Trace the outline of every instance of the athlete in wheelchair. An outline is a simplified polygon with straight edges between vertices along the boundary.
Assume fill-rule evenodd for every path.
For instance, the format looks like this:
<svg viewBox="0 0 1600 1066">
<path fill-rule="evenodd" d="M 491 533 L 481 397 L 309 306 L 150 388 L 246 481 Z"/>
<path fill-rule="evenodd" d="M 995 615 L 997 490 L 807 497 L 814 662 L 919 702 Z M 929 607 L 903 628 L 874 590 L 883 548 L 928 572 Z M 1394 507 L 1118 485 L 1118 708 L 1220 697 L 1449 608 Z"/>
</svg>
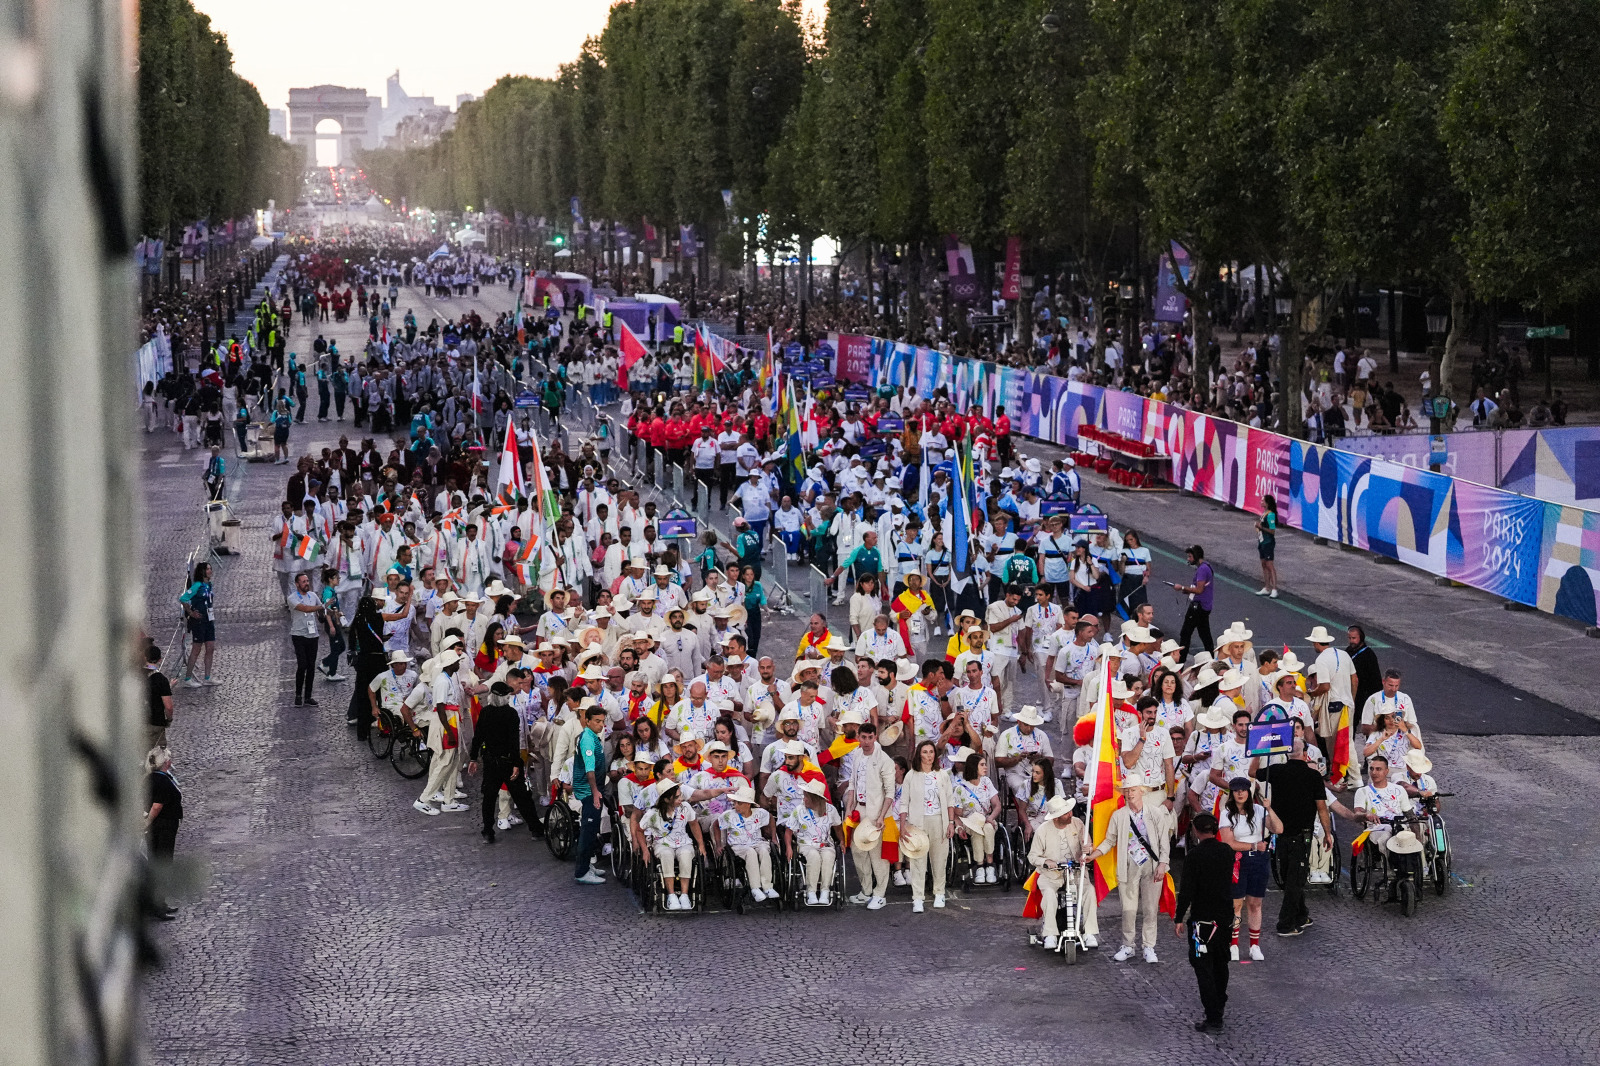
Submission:
<svg viewBox="0 0 1600 1066">
<path fill-rule="evenodd" d="M 962 766 L 952 767 L 953 797 L 957 814 L 952 850 L 956 880 L 965 888 L 985 884 L 1009 887 L 1012 876 L 1012 828 L 1004 824 L 1005 813 L 1000 791 L 988 774 L 987 756 L 974 752 L 966 758 Z"/>
<path fill-rule="evenodd" d="M 1043 812 L 1044 818 L 1034 830 L 1028 857 L 1037 874 L 1035 889 L 1039 894 L 1038 904 L 1043 923 L 1040 937 L 1030 937 L 1030 942 L 1039 944 L 1047 950 L 1061 952 L 1069 962 L 1075 961 L 1078 950 L 1097 946 L 1097 926 L 1094 907 L 1079 909 L 1080 863 L 1086 850 L 1087 842 L 1083 823 L 1075 818 L 1076 801 L 1063 796 L 1056 796 L 1047 801 Z"/>
<path fill-rule="evenodd" d="M 774 885 L 772 848 L 770 838 L 771 814 L 757 805 L 754 789 L 747 783 L 729 796 L 731 806 L 716 817 L 722 843 L 717 853 L 718 876 L 724 887 L 725 901 L 742 912 L 746 893 L 756 903 L 780 900 L 780 894 Z"/>
<path fill-rule="evenodd" d="M 843 904 L 843 870 L 838 860 L 842 838 L 842 819 L 838 810 L 826 799 L 826 784 L 822 779 L 808 778 L 801 783 L 802 799 L 779 823 L 784 831 L 784 857 L 789 904 L 794 910 L 799 908 L 803 886 L 805 905 L 811 907 L 835 907 Z"/>
<path fill-rule="evenodd" d="M 664 779 L 656 786 L 654 804 L 640 817 L 640 828 L 653 858 L 653 877 L 646 880 L 647 891 L 652 897 L 650 910 L 655 908 L 654 885 L 658 880 L 661 890 L 660 908 L 669 911 L 692 911 L 704 907 L 705 842 L 693 810 L 675 781 Z"/>
</svg>

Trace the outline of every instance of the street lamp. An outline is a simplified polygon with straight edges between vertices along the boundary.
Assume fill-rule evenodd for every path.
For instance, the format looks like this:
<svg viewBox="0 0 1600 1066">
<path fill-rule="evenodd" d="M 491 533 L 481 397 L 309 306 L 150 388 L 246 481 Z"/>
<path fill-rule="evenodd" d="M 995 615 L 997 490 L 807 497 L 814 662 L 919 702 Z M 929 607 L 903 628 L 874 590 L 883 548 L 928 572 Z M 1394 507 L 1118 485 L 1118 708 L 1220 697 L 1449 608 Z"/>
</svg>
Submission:
<svg viewBox="0 0 1600 1066">
<path fill-rule="evenodd" d="M 1450 309 L 1448 302 L 1436 294 L 1427 301 L 1425 308 L 1425 315 L 1427 331 L 1441 342 L 1448 330 L 1449 314 Z"/>
</svg>

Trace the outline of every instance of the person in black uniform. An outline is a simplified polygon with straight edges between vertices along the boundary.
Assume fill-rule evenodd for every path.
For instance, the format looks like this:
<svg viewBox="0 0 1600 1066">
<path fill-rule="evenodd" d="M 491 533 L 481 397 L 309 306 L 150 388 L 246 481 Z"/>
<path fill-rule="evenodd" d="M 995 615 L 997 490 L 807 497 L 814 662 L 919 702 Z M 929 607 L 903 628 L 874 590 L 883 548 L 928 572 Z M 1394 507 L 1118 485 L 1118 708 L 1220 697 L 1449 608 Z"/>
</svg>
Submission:
<svg viewBox="0 0 1600 1066">
<path fill-rule="evenodd" d="M 494 683 L 480 713 L 470 747 L 468 773 L 476 772 L 480 757 L 483 764 L 481 799 L 482 811 L 482 835 L 489 844 L 495 841 L 495 815 L 500 787 L 505 786 L 531 834 L 538 835 L 540 823 L 539 813 L 526 787 L 520 753 L 520 718 L 510 703 L 512 688 L 503 681 Z"/>
<path fill-rule="evenodd" d="M 1259 777 L 1271 786 L 1271 806 L 1284 826 L 1277 843 L 1278 860 L 1283 879 L 1283 898 L 1276 926 L 1277 935 L 1285 937 L 1298 935 L 1313 922 L 1305 903 L 1305 889 L 1308 876 L 1314 825 L 1320 820 L 1327 840 L 1332 840 L 1332 820 L 1327 806 L 1325 786 L 1320 773 L 1306 761 L 1306 742 L 1297 727 L 1291 754 L 1286 762 L 1265 767 Z"/>
<path fill-rule="evenodd" d="M 354 654 L 355 676 L 351 698 L 347 710 L 347 724 L 355 726 L 357 739 L 361 743 L 367 743 L 372 723 L 372 715 L 368 692 L 371 682 L 388 668 L 384 645 L 382 617 L 380 613 L 381 593 L 375 590 L 359 599 L 355 616 L 346 635 Z"/>
<path fill-rule="evenodd" d="M 1195 972 L 1206 1018 L 1194 1023 L 1195 1030 L 1201 1032 L 1220 1032 L 1227 995 L 1229 954 L 1228 949 L 1233 917 L 1233 883 L 1234 851 L 1216 839 L 1218 821 L 1210 813 L 1195 816 L 1192 827 L 1199 841 L 1185 859 L 1174 915 L 1176 936 L 1188 939 L 1190 960 Z"/>
<path fill-rule="evenodd" d="M 164 747 L 153 747 L 147 755 L 146 762 L 149 805 L 145 824 L 151 861 L 169 867 L 175 851 L 175 840 L 183 813 L 181 793 L 171 771 L 172 762 L 169 750 Z M 171 920 L 178 912 L 159 895 L 150 899 L 154 916 L 162 920 Z"/>
</svg>

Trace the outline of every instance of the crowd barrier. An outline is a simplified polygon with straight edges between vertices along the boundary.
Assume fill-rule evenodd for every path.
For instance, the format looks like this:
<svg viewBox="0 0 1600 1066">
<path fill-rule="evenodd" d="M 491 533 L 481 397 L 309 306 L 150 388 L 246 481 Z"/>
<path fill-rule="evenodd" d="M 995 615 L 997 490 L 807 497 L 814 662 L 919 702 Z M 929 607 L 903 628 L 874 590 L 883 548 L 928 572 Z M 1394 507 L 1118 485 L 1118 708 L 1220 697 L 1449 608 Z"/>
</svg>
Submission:
<svg viewBox="0 0 1600 1066">
<path fill-rule="evenodd" d="M 1015 433 L 1077 449 L 1081 427 L 1092 426 L 1155 446 L 1173 485 L 1260 514 L 1266 494 L 1276 497 L 1282 522 L 1308 533 L 1379 554 L 1530 607 L 1595 626 L 1600 607 L 1600 513 L 1566 503 L 1534 498 L 1386 458 L 1312 444 L 1118 390 L 871 338 L 871 369 L 866 383 L 910 386 L 923 398 L 944 387 L 961 410 L 979 407 L 990 416 L 1003 403 Z M 1594 444 L 1574 439 L 1566 450 L 1579 458 L 1573 468 L 1594 477 Z M 1530 431 L 1536 458 L 1554 450 L 1545 431 Z M 1536 489 L 1550 466 L 1535 458 L 1529 475 Z M 1520 457 L 1506 473 L 1517 476 L 1529 464 Z M 1581 478 L 1573 479 L 1582 491 L 1596 491 Z M 835 349 L 845 351 L 853 339 L 840 339 Z"/>
<path fill-rule="evenodd" d="M 1600 426 L 1574 426 L 1537 429 L 1476 430 L 1443 434 L 1447 451 L 1440 472 L 1471 482 L 1496 487 L 1550 502 L 1593 509 L 1600 508 Z M 1341 438 L 1340 449 L 1427 469 L 1433 464 L 1430 435 L 1414 433 Z"/>
</svg>

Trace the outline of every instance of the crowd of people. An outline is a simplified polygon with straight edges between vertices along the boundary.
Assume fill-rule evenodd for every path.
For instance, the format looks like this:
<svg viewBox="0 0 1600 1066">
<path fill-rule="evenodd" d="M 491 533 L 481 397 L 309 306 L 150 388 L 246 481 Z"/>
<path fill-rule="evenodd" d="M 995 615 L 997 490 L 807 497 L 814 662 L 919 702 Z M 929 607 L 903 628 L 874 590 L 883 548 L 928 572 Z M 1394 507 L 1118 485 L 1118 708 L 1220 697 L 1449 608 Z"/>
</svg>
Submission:
<svg viewBox="0 0 1600 1066">
<path fill-rule="evenodd" d="M 474 789 L 486 841 L 521 824 L 538 833 L 556 803 L 576 810 L 575 879 L 601 883 L 601 854 L 623 846 L 651 859 L 668 910 L 687 909 L 693 857 L 728 850 L 743 866 L 751 903 L 775 897 L 771 845 L 802 864 L 805 903 L 828 907 L 846 850 L 860 887 L 849 900 L 875 911 L 903 887 L 918 911 L 946 906 L 949 849 L 965 849 L 974 885 L 995 884 L 1004 825 L 1020 828 L 1041 897 L 1045 945 L 1069 934 L 1097 947 L 1097 900 L 1081 898 L 1077 930 L 1058 927 L 1055 902 L 1074 890 L 1065 871 L 1115 851 L 1122 907 L 1120 960 L 1156 960 L 1156 907 L 1169 868 L 1210 839 L 1236 852 L 1235 906 L 1217 954 L 1260 962 L 1266 851 L 1273 835 L 1288 874 L 1276 933 L 1294 937 L 1311 924 L 1304 886 L 1340 876 L 1331 813 L 1369 824 L 1378 844 L 1435 786 L 1414 703 L 1353 626 L 1345 649 L 1322 627 L 1261 642 L 1239 621 L 1211 634 L 1214 577 L 1197 544 L 1182 584 L 1189 605 L 1175 639 L 1156 619 L 1152 557 L 1136 529 L 1068 527 L 1083 490 L 1072 461 L 1031 458 L 1000 407 L 993 418 L 890 388 L 857 405 L 827 390 L 814 397 L 797 457 L 780 434 L 758 361 L 739 358 L 714 380 L 658 393 L 605 391 L 615 356 L 607 320 L 565 314 L 485 319 L 470 311 L 407 337 L 370 338 L 359 360 L 331 348 L 314 353 L 315 376 L 341 374 L 360 435 L 297 457 L 268 540 L 295 656 L 294 706 L 315 707 L 317 686 L 351 684 L 337 696 L 358 741 L 375 729 L 419 732 L 431 756 L 414 808 L 424 818 L 466 812 Z M 763 646 L 764 564 L 773 553 L 819 564 L 844 611 L 813 614 L 795 648 Z M 737 511 L 731 538 L 666 536 L 656 502 L 638 491 L 670 463 L 684 468 L 690 489 Z M 532 391 L 554 415 L 579 387 L 622 404 L 589 438 L 541 432 L 515 399 Z M 1099 838 L 1085 831 L 1097 715 L 1115 740 L 1118 812 Z M 185 597 L 194 649 L 182 685 L 212 683 L 210 574 L 197 571 Z M 1291 751 L 1251 756 L 1247 731 L 1266 707 L 1294 725 Z M 272 355 L 248 351 L 206 369 L 253 408 L 250 383 Z M 304 409 L 307 399 L 278 384 L 257 390 Z M 1302 639 L 1316 651 L 1309 664 L 1277 646 Z M 293 300 L 291 271 L 278 296 Z"/>
</svg>

